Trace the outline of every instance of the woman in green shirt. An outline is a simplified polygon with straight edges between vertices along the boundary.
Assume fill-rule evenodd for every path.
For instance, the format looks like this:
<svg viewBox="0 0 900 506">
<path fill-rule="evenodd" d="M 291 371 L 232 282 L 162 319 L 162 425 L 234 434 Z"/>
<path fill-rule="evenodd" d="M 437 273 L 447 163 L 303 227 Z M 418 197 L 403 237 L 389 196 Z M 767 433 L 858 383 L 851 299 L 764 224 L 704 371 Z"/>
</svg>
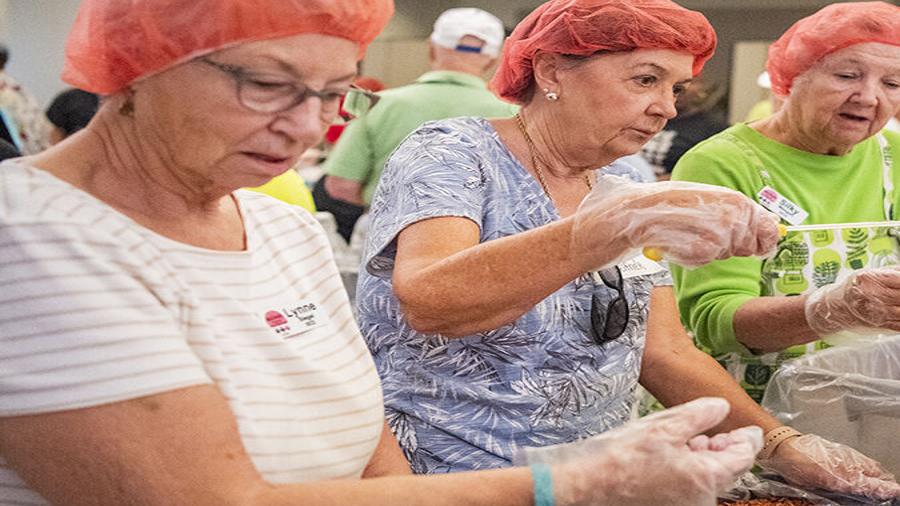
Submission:
<svg viewBox="0 0 900 506">
<path fill-rule="evenodd" d="M 878 133 L 900 105 L 900 8 L 883 2 L 834 4 L 795 24 L 771 47 L 767 65 L 775 95 L 785 98 L 782 109 L 770 117 L 750 124 L 738 124 L 698 145 L 679 160 L 672 179 L 704 182 L 732 188 L 758 200 L 792 226 L 891 221 L 897 202 L 898 167 L 891 161 L 900 159 L 900 137 L 891 132 Z M 887 276 L 900 288 L 900 271 L 854 270 L 898 263 L 895 240 L 889 237 L 887 227 L 831 226 L 812 234 L 791 232 L 773 259 L 733 258 L 692 270 L 672 268 L 681 316 L 698 341 L 723 363 L 759 402 L 772 372 L 782 360 L 825 346 L 818 340 L 839 331 L 865 327 L 900 329 L 899 317 L 880 316 L 878 308 L 859 304 L 846 283 L 834 283 L 841 271 L 850 272 L 850 284 L 864 285 Z M 889 292 L 878 306 L 900 312 L 900 291 Z"/>
</svg>

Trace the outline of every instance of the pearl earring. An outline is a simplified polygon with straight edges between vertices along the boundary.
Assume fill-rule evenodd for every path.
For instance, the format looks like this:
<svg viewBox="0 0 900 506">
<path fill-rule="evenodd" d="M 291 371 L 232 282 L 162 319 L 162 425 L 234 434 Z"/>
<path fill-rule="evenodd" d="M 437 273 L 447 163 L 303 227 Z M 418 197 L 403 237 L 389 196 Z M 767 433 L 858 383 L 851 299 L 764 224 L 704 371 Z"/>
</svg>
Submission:
<svg viewBox="0 0 900 506">
<path fill-rule="evenodd" d="M 559 95 L 555 92 L 549 90 L 549 89 L 545 88 L 543 89 L 546 99 L 551 101 L 555 101 L 559 99 Z"/>
</svg>

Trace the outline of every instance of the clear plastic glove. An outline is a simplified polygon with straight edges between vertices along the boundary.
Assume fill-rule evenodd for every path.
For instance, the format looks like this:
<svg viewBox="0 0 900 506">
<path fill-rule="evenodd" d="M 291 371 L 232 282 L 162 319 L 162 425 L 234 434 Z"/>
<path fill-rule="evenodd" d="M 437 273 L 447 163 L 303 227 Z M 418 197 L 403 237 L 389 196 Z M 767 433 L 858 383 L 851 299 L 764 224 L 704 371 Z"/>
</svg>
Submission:
<svg viewBox="0 0 900 506">
<path fill-rule="evenodd" d="M 661 250 L 669 261 L 688 267 L 695 267 L 714 260 L 737 256 L 765 256 L 774 250 L 779 239 L 778 218 L 745 196 L 733 190 L 699 183 L 679 182 L 635 183 L 623 177 L 605 175 L 597 178 L 592 191 L 581 204 L 575 215 L 572 249 L 574 258 L 589 270 L 610 266 L 639 254 L 642 247 L 651 247 Z"/>
<path fill-rule="evenodd" d="M 762 446 L 762 431 L 757 427 L 747 427 L 712 437 L 697 435 L 720 423 L 731 409 L 726 400 L 717 398 L 703 398 L 629 423 L 624 426 L 595 437 L 563 445 L 526 449 L 523 456 L 527 464 L 543 463 L 551 466 L 554 497 L 556 506 L 593 505 L 633 506 L 655 504 L 694 506 L 715 505 L 717 494 L 724 491 L 744 472 L 752 466 L 755 456 Z"/>
<path fill-rule="evenodd" d="M 900 487 L 891 474 L 886 471 L 875 461 L 850 447 L 827 440 L 812 434 L 806 434 L 786 441 L 780 444 L 770 459 L 758 461 L 761 467 L 778 473 L 788 482 L 803 488 L 813 488 L 880 499 L 888 499 L 900 497 Z"/>
<path fill-rule="evenodd" d="M 832 284 L 821 287 L 809 295 L 805 304 L 806 319 L 810 327 L 822 337 L 844 330 L 871 331 L 878 329 L 888 329 L 900 332 L 900 270 L 896 267 L 879 268 L 855 271 L 844 279 Z"/>
</svg>

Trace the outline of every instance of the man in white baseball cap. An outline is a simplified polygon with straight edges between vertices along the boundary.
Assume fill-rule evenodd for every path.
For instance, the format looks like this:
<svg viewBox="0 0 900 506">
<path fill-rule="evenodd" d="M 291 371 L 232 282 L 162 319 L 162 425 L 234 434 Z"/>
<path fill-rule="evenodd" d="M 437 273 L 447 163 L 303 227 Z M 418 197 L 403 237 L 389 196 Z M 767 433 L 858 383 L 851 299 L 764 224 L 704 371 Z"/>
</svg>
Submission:
<svg viewBox="0 0 900 506">
<path fill-rule="evenodd" d="M 505 34 L 502 22 L 490 13 L 476 8 L 453 8 L 442 13 L 435 22 L 429 45 L 429 62 L 432 70 L 422 75 L 413 84 L 383 91 L 377 104 L 370 112 L 350 122 L 324 164 L 325 177 L 315 186 L 313 193 L 318 210 L 331 212 L 336 217 L 339 232 L 345 237 L 349 237 L 355 222 L 369 204 L 380 177 L 383 166 L 394 149 L 406 136 L 426 121 L 462 116 L 505 117 L 513 115 L 516 110 L 514 106 L 499 99 L 488 90 L 484 77 L 497 61 Z"/>
<path fill-rule="evenodd" d="M 453 8 L 442 13 L 435 22 L 433 31 L 430 38 L 431 42 L 444 48 L 453 49 L 457 51 L 478 53 L 498 58 L 504 37 L 504 28 L 502 22 L 492 14 L 477 8 Z M 481 45 L 467 45 L 462 41 L 467 35 L 481 40 Z"/>
</svg>

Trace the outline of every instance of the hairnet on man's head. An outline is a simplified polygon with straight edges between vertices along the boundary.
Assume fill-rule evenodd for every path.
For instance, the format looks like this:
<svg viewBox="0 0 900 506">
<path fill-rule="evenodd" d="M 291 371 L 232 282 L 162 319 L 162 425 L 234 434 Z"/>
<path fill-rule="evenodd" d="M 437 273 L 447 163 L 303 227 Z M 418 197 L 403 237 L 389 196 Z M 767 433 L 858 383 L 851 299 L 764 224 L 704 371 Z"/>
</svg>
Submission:
<svg viewBox="0 0 900 506">
<path fill-rule="evenodd" d="M 669 0 L 551 0 L 537 8 L 518 24 L 505 43 L 498 69 L 491 83 L 491 88 L 501 97 L 522 104 L 533 79 L 533 58 L 538 51 L 585 56 L 600 51 L 629 51 L 639 49 L 668 49 L 686 52 L 694 56 L 693 75 L 699 74 L 704 64 L 712 55 L 716 46 L 716 36 L 713 28 L 702 14 L 684 8 Z"/>
<path fill-rule="evenodd" d="M 819 60 L 831 53 L 855 44 L 875 42 L 900 46 L 900 7 L 883 2 L 853 2 L 832 4 L 799 21 L 792 26 L 774 43 L 770 46 L 767 67 L 770 77 L 773 93 L 779 96 L 787 96 L 795 78 L 808 70 Z"/>
<path fill-rule="evenodd" d="M 83 0 L 67 43 L 63 80 L 75 87 L 99 94 L 111 94 L 121 90 L 137 79 L 163 70 L 183 61 L 238 43 L 312 33 L 335 36 L 359 43 L 361 59 L 367 46 L 382 30 L 393 13 L 393 0 Z"/>
</svg>

